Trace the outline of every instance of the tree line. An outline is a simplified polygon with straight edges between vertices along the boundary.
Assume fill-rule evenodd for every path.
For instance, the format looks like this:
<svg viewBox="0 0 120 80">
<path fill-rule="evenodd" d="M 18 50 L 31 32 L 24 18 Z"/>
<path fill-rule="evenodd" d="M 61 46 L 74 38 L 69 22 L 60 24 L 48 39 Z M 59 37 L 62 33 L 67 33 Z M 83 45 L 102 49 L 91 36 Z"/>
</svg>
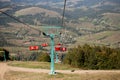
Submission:
<svg viewBox="0 0 120 80">
<path fill-rule="evenodd" d="M 104 46 L 91 46 L 86 44 L 82 46 L 78 45 L 80 46 L 74 48 L 68 49 L 68 53 L 65 54 L 61 61 L 62 61 L 63 64 L 68 64 L 73 67 L 85 69 L 104 69 L 102 70 L 107 69 L 120 69 L 120 48 L 111 48 Z M 9 51 L 8 51 L 4 49 L 0 49 L 0 61 L 2 61 L 6 58 L 4 58 L 4 53 L 5 55 L 7 60 L 11 60 L 24 61 L 41 61 L 50 62 L 50 54 L 43 52 L 34 52 L 30 54 L 29 52 L 29 54 L 25 54 L 19 53 L 13 56 L 11 55 L 9 55 Z M 60 55 L 59 56 L 60 58 Z"/>
<path fill-rule="evenodd" d="M 64 59 L 64 63 L 67 64 L 68 64 L 74 67 L 86 69 L 120 69 L 120 48 L 117 48 L 115 49 L 103 46 L 91 46 L 86 44 L 83 46 L 77 46 L 79 47 L 69 49 L 67 54 L 66 55 Z"/>
</svg>

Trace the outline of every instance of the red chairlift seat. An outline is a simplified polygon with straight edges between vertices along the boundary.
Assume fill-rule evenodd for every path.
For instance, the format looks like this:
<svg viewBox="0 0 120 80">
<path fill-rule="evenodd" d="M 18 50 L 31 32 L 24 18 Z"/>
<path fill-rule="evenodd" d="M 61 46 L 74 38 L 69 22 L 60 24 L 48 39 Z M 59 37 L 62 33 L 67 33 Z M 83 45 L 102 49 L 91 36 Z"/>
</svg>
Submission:
<svg viewBox="0 0 120 80">
<path fill-rule="evenodd" d="M 63 50 L 63 52 L 67 50 L 67 48 L 66 47 L 62 47 L 61 50 L 62 52 Z"/>
<path fill-rule="evenodd" d="M 62 46 L 63 45 L 59 43 L 59 45 L 58 43 L 56 47 L 55 45 L 55 51 L 63 51 L 63 52 L 67 50 L 67 48 Z"/>
<path fill-rule="evenodd" d="M 47 47 L 49 45 L 46 43 L 42 43 L 41 46 L 43 47 Z"/>
<path fill-rule="evenodd" d="M 61 47 L 61 45 L 57 45 L 56 47 L 55 45 L 55 51 L 60 51 Z"/>
<path fill-rule="evenodd" d="M 39 46 L 29 46 L 29 50 L 39 50 Z"/>
</svg>

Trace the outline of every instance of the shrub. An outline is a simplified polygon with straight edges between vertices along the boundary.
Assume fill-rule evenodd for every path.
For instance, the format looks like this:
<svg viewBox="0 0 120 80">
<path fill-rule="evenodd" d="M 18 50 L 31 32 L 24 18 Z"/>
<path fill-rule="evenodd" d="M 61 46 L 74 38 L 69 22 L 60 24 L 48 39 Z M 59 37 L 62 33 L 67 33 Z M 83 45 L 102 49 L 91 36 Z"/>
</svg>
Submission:
<svg viewBox="0 0 120 80">
<path fill-rule="evenodd" d="M 85 45 L 83 46 L 78 46 L 77 48 L 73 48 L 69 50 L 64 59 L 64 63 L 67 64 L 71 65 L 71 66 L 80 68 L 95 69 L 120 69 L 120 51 L 119 47 L 118 49 L 113 49 L 103 46 L 102 47 L 98 46 L 93 46 Z"/>
<path fill-rule="evenodd" d="M 25 53 L 19 52 L 15 55 L 11 55 L 12 60 L 23 61 L 36 61 L 38 56 L 42 53 L 40 52 L 29 52 Z"/>
<path fill-rule="evenodd" d="M 0 51 L 0 61 L 3 61 L 4 59 L 4 51 Z"/>
<path fill-rule="evenodd" d="M 5 50 L 7 49 L 0 48 L 0 61 L 2 61 L 6 59 L 6 60 L 10 60 L 9 55 L 9 51 Z"/>
<path fill-rule="evenodd" d="M 37 61 L 50 62 L 50 57 L 47 53 L 43 53 L 37 57 Z"/>
</svg>

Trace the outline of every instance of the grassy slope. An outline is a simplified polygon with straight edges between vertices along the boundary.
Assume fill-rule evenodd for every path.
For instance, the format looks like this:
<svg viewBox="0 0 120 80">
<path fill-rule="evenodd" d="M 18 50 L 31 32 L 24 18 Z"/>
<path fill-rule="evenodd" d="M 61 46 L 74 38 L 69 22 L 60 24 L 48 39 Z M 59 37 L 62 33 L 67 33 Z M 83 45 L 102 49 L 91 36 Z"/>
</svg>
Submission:
<svg viewBox="0 0 120 80">
<path fill-rule="evenodd" d="M 67 74 L 59 73 L 56 75 L 49 75 L 45 73 L 36 73 L 24 72 L 12 71 L 8 71 L 4 76 L 5 79 L 8 80 L 19 80 L 17 79 L 22 80 L 118 80 L 120 79 L 120 75 L 119 77 L 120 73 L 118 72 L 103 72 L 93 73 L 95 72 L 91 73 L 87 72 L 86 73 L 82 73 L 82 72 L 78 74 L 76 74 L 78 73 L 74 74 L 70 73 L 72 74 Z M 48 68 L 50 65 L 50 63 L 40 62 L 17 62 L 13 61 L 15 62 L 9 62 L 8 64 L 13 66 L 22 67 L 30 68 L 34 68 L 37 69 L 35 68 L 50 69 Z M 58 69 L 63 70 L 70 70 L 75 68 L 72 68 L 69 66 L 61 64 L 55 64 L 55 69 L 58 70 Z"/>
<path fill-rule="evenodd" d="M 111 31 L 110 32 L 108 31 L 106 32 L 101 32 L 96 34 L 84 36 L 77 38 L 78 40 L 77 39 L 77 44 L 86 43 L 94 44 L 92 43 L 99 44 L 104 44 L 108 45 L 109 43 L 113 44 L 119 42 L 120 38 L 119 40 L 119 34 L 120 34 L 117 30 L 117 32 Z M 15 12 L 16 17 L 17 16 L 26 15 L 31 14 L 29 15 L 34 15 L 40 13 L 44 13 L 45 11 L 45 16 L 49 16 L 48 15 L 52 17 L 59 17 L 57 16 L 61 17 L 61 15 L 59 13 L 49 10 L 37 7 L 32 7 L 23 9 L 20 10 Z M 90 31 L 94 31 L 95 29 L 95 27 L 99 27 L 96 29 L 101 29 L 99 30 L 103 29 L 104 26 L 101 27 L 93 25 L 92 23 L 84 22 L 83 22 L 79 24 L 72 23 L 67 25 L 71 25 L 70 26 L 77 29 L 78 27 L 78 31 L 80 29 L 82 30 L 78 32 L 84 33 L 87 34 L 89 33 L 87 32 L 86 32 L 83 30 L 82 29 L 84 29 Z M 107 19 L 109 20 L 105 23 L 109 24 L 114 27 L 114 26 L 119 27 L 120 27 L 120 22 L 119 24 L 120 18 L 120 14 L 118 13 L 107 13 L 103 14 L 103 19 Z M 20 27 L 19 29 L 17 25 L 19 24 L 14 24 L 16 25 L 11 25 L 15 27 L 10 29 L 6 29 L 6 31 L 8 30 L 11 34 L 12 32 L 15 33 L 15 31 L 19 31 L 20 29 Z M 19 41 L 20 40 L 10 39 L 8 40 L 12 43 L 16 42 L 18 45 L 18 43 L 21 44 L 23 43 L 23 40 Z M 26 28 L 25 30 L 27 31 L 28 29 L 30 34 L 31 34 L 31 31 L 32 33 L 35 32 L 34 34 L 36 35 L 37 33 L 34 31 L 29 30 L 31 29 Z M 21 34 L 24 33 L 24 29 L 23 31 L 22 29 Z M 27 41 L 29 40 L 28 37 L 28 36 L 26 37 Z M 38 40 L 38 38 L 34 37 L 34 39 Z M 69 31 L 71 32 L 73 31 Z M 76 32 L 72 32 L 74 33 Z M 70 34 L 71 35 L 73 33 Z M 11 37 L 10 35 L 9 37 Z"/>
<path fill-rule="evenodd" d="M 114 26 L 118 26 L 120 29 L 120 14 L 118 13 L 104 13 L 103 15 L 103 19 L 108 19 L 108 21 L 106 21 L 107 23 Z"/>
<path fill-rule="evenodd" d="M 110 44 L 114 44 L 118 42 L 120 42 L 120 37 L 117 37 L 120 35 L 120 31 L 103 31 L 105 32 L 95 33 L 97 34 L 92 34 L 84 36 L 82 36 L 77 39 L 77 43 L 75 44 L 82 44 L 86 43 L 91 44 L 103 44 L 107 45 Z"/>
<path fill-rule="evenodd" d="M 50 69 L 50 63 L 48 62 L 31 62 L 33 61 L 22 62 L 18 61 L 20 62 L 17 61 L 13 61 L 15 62 L 9 62 L 8 65 L 20 67 L 31 68 L 33 68 L 38 69 L 36 68 L 45 69 Z M 55 65 L 55 69 L 58 70 L 69 70 L 76 69 L 78 68 L 73 68 L 68 65 L 67 65 L 56 63 Z"/>
<path fill-rule="evenodd" d="M 34 15 L 40 13 L 45 13 L 45 16 L 56 17 L 61 17 L 61 15 L 59 13 L 49 10 L 37 7 L 31 7 L 23 9 L 22 9 L 18 11 L 15 12 L 15 16 L 28 15 Z"/>
<path fill-rule="evenodd" d="M 9 71 L 11 72 L 7 72 L 4 76 L 5 76 L 5 80 L 119 80 L 120 78 L 120 73 L 114 73 L 116 72 L 112 73 L 90 73 L 76 74 L 65 74 L 59 73 L 56 75 L 51 75 L 43 73 L 31 73 L 23 72 Z"/>
</svg>

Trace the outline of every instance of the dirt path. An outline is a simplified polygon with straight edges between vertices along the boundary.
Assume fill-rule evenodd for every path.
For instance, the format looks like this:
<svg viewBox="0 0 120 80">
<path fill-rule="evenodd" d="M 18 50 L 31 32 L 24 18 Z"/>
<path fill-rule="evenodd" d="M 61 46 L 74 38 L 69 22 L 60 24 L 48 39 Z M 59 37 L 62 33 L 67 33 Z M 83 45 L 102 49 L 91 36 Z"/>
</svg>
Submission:
<svg viewBox="0 0 120 80">
<path fill-rule="evenodd" d="M 5 72 L 9 71 L 9 70 L 13 71 L 17 71 L 28 72 L 43 73 L 49 73 L 50 71 L 51 70 L 43 69 L 38 69 L 24 68 L 16 67 L 8 66 L 7 63 L 0 62 L 0 80 L 4 80 L 4 76 Z M 120 70 L 77 70 L 73 72 L 70 71 L 72 70 L 56 70 L 56 72 L 68 74 L 83 74 L 90 73 L 88 74 L 95 73 L 113 73 L 111 72 L 115 73 L 113 72 L 117 73 L 120 73 Z"/>
<path fill-rule="evenodd" d="M 8 72 L 8 67 L 6 63 L 2 62 L 0 62 L 0 80 L 4 80 L 4 75 L 7 70 Z"/>
<path fill-rule="evenodd" d="M 69 74 L 78 74 L 91 73 L 113 73 L 111 72 L 115 73 L 113 72 L 120 73 L 120 70 L 77 70 L 73 72 L 70 70 L 55 70 L 55 72 Z M 43 69 L 37 69 L 25 68 L 15 67 L 9 66 L 8 69 L 14 71 L 19 71 L 30 72 L 43 73 L 49 73 L 50 71 L 51 70 Z"/>
</svg>

